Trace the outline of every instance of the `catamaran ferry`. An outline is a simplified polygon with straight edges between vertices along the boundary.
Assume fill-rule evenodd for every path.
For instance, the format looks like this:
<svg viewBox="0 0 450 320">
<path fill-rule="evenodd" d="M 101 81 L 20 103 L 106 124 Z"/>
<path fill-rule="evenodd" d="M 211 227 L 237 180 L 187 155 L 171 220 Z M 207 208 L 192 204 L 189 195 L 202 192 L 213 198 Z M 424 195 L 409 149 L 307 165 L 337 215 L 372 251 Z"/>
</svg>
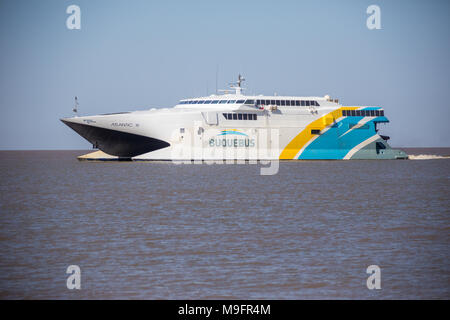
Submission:
<svg viewBox="0 0 450 320">
<path fill-rule="evenodd" d="M 60 120 L 91 143 L 97 151 L 78 158 L 89 160 L 180 160 L 186 161 L 201 160 L 311 160 L 388 159 L 408 159 L 407 153 L 393 149 L 388 144 L 389 137 L 379 133 L 379 126 L 389 122 L 382 107 L 360 106 L 343 106 L 328 96 L 319 97 L 244 95 L 241 86 L 243 79 L 239 74 L 237 82 L 233 83 L 230 90 L 226 90 L 221 94 L 181 100 L 175 107 L 87 116 L 77 116 Z"/>
</svg>

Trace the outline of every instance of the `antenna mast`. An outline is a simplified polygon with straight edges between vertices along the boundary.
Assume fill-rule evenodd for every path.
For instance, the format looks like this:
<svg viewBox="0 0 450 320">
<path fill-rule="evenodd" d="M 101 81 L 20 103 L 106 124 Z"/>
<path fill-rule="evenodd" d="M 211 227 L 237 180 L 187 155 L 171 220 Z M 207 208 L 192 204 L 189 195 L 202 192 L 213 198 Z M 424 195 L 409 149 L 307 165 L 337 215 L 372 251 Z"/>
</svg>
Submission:
<svg viewBox="0 0 450 320">
<path fill-rule="evenodd" d="M 77 96 L 75 96 L 75 103 L 72 111 L 75 113 L 76 116 L 78 112 L 78 105 L 79 107 L 78 100 Z"/>
<path fill-rule="evenodd" d="M 216 96 L 218 93 L 218 71 L 219 73 L 218 67 L 219 69 L 218 63 L 216 66 L 216 84 L 215 82 L 216 86 Z"/>
<path fill-rule="evenodd" d="M 231 83 L 230 87 L 236 90 L 236 95 L 242 95 L 242 93 L 241 93 L 243 88 L 241 86 L 242 82 L 245 81 L 245 77 L 244 79 L 239 73 L 238 78 L 238 79 L 236 83 Z"/>
</svg>

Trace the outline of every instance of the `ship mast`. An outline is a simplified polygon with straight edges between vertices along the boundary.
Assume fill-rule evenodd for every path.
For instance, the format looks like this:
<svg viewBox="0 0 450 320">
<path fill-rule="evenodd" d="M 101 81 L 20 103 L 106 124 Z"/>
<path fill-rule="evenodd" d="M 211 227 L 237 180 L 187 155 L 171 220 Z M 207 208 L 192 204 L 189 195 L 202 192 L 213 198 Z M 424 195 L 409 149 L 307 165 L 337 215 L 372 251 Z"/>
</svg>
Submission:
<svg viewBox="0 0 450 320">
<path fill-rule="evenodd" d="M 75 116 L 77 116 L 78 112 L 78 108 L 79 104 L 78 103 L 78 99 L 76 95 L 75 97 L 75 103 L 72 111 L 74 112 Z"/>
<path fill-rule="evenodd" d="M 238 95 L 242 95 L 242 90 L 243 88 L 241 86 L 242 82 L 245 81 L 245 77 L 244 79 L 239 73 L 237 82 L 231 84 L 230 87 L 233 89 L 235 89 L 235 94 Z"/>
</svg>

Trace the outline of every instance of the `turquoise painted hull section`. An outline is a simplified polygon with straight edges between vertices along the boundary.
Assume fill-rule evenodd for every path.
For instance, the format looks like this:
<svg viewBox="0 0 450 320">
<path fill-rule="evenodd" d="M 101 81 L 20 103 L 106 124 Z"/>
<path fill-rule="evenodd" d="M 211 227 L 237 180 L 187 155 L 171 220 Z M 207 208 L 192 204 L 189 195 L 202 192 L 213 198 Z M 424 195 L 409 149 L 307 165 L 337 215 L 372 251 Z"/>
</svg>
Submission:
<svg viewBox="0 0 450 320">
<path fill-rule="evenodd" d="M 327 160 L 340 160 L 346 158 L 347 155 L 351 155 L 348 159 L 407 159 L 407 154 L 400 150 L 393 150 L 386 141 L 381 138 L 377 133 L 376 124 L 389 122 L 385 116 L 376 117 L 364 123 L 358 124 L 364 117 L 353 116 L 351 117 L 346 117 L 330 126 L 328 129 L 318 135 L 301 153 L 297 159 L 306 160 L 322 159 Z M 367 108 L 364 110 L 374 110 L 377 108 Z"/>
</svg>

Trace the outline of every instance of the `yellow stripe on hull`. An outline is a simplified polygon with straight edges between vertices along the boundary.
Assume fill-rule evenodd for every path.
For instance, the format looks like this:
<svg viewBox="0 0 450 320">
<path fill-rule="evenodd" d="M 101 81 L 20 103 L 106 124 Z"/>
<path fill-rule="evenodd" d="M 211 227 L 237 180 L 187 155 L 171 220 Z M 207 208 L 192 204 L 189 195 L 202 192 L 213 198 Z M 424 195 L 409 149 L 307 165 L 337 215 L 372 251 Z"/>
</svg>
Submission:
<svg viewBox="0 0 450 320">
<path fill-rule="evenodd" d="M 293 139 L 289 143 L 284 149 L 281 153 L 279 159 L 284 160 L 293 159 L 297 154 L 315 135 L 311 134 L 311 130 L 322 130 L 328 126 L 334 123 L 336 119 L 342 117 L 342 110 L 355 110 L 360 107 L 342 107 L 331 112 L 312 122 Z"/>
</svg>

